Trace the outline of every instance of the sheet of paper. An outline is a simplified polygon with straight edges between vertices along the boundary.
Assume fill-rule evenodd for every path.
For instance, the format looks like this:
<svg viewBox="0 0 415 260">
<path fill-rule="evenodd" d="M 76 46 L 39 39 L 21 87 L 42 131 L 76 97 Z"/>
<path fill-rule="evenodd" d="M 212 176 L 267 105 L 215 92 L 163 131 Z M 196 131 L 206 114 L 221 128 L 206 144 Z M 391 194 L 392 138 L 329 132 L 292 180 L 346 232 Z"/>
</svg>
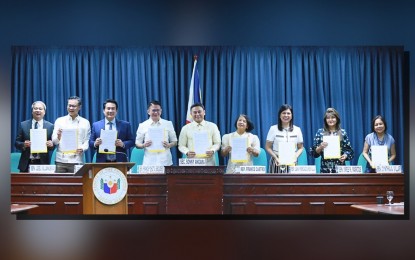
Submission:
<svg viewBox="0 0 415 260">
<path fill-rule="evenodd" d="M 232 138 L 231 141 L 231 148 L 232 146 L 231 155 L 231 161 L 234 162 L 248 162 L 248 155 L 247 151 L 248 145 L 248 138 L 246 137 L 239 137 L 235 138 Z"/>
<path fill-rule="evenodd" d="M 47 138 L 47 130 L 45 129 L 30 129 L 31 153 L 47 153 L 47 144 L 46 146 Z"/>
<path fill-rule="evenodd" d="M 388 160 L 388 153 L 387 146 L 371 146 L 371 159 L 375 166 L 378 166 L 389 165 Z"/>
<path fill-rule="evenodd" d="M 211 145 L 211 143 L 208 136 L 208 132 L 206 131 L 198 131 L 200 132 L 196 132 L 193 134 L 194 150 L 196 154 L 196 157 L 206 157 L 206 151 L 208 151 L 210 149 Z"/>
<path fill-rule="evenodd" d="M 296 143 L 294 142 L 278 142 L 279 148 L 278 152 L 279 162 L 280 165 L 294 165 L 295 163 L 295 157 Z"/>
<path fill-rule="evenodd" d="M 102 142 L 100 146 L 99 147 L 99 153 L 114 154 L 116 150 L 115 143 L 115 142 L 117 138 L 117 130 L 107 130 L 101 129 L 100 137 L 102 140 Z"/>
<path fill-rule="evenodd" d="M 328 145 L 324 150 L 324 159 L 337 159 L 341 157 L 340 150 L 340 137 L 338 136 L 323 136 L 323 142 L 327 142 L 329 144 Z"/>
<path fill-rule="evenodd" d="M 77 149 L 78 145 L 78 142 L 77 137 L 78 137 L 76 128 L 70 128 L 68 129 L 62 129 L 62 133 L 59 145 L 60 149 L 63 153 L 75 153 Z"/>
<path fill-rule="evenodd" d="M 165 133 L 164 128 L 149 127 L 147 133 L 150 141 L 151 140 L 152 141 L 152 145 L 151 145 L 146 149 L 151 152 L 161 152 L 165 151 L 165 149 L 163 145 L 163 141 L 165 141 Z"/>
</svg>

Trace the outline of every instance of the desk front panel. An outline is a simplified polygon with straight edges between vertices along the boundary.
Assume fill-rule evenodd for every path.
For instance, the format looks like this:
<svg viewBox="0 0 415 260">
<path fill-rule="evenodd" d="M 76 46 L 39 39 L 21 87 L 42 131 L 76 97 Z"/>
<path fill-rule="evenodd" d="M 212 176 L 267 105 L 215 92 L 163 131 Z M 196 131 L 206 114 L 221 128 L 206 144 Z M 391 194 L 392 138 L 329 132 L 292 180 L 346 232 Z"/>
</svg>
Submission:
<svg viewBox="0 0 415 260">
<path fill-rule="evenodd" d="M 381 195 L 385 196 L 387 190 L 393 190 L 395 194 L 394 202 L 404 201 L 404 174 L 348 174 L 336 175 L 330 174 L 293 175 L 289 174 L 237 175 L 224 175 L 215 177 L 221 179 L 214 182 L 222 192 L 218 192 L 215 196 L 222 193 L 224 198 L 210 209 L 206 209 L 207 212 L 216 212 L 226 214 L 264 214 L 283 215 L 287 214 L 300 215 L 324 215 L 361 214 L 360 210 L 350 207 L 354 204 L 370 204 L 376 202 L 376 196 Z M 11 203 L 28 204 L 35 204 L 40 206 L 30 211 L 30 214 L 56 214 L 61 215 L 82 214 L 82 178 L 73 175 L 53 174 L 11 174 Z M 168 196 L 173 196 L 171 192 L 175 193 L 173 199 L 180 200 L 200 198 L 198 194 L 188 194 L 193 192 L 198 193 L 198 189 L 188 188 L 184 190 L 188 195 L 181 194 L 180 185 L 175 188 L 175 182 L 183 180 L 187 176 L 174 177 L 170 183 L 170 193 L 168 189 L 167 175 L 153 174 L 140 175 L 127 175 L 129 185 L 127 193 L 128 199 L 129 214 L 168 214 Z M 189 214 L 185 212 L 177 212 L 178 207 L 173 214 Z M 196 174 L 188 177 L 194 180 Z"/>
<path fill-rule="evenodd" d="M 404 174 L 369 174 L 300 174 L 246 175 L 224 175 L 224 214 L 272 214 L 276 215 L 293 214 L 323 214 L 332 214 L 336 215 L 341 214 L 359 214 L 360 212 L 350 206 L 354 204 L 375 203 L 378 195 L 385 195 L 387 190 L 395 190 L 395 201 L 403 201 L 404 195 Z"/>
<path fill-rule="evenodd" d="M 70 215 L 83 214 L 83 200 L 82 177 L 69 174 L 24 174 L 20 173 L 11 175 L 11 203 L 28 204 L 34 204 L 40 206 L 30 211 L 30 214 L 61 215 Z M 129 214 L 166 214 L 166 182 L 165 175 L 129 175 L 127 178 L 129 184 L 127 193 L 128 199 L 128 207 Z"/>
</svg>

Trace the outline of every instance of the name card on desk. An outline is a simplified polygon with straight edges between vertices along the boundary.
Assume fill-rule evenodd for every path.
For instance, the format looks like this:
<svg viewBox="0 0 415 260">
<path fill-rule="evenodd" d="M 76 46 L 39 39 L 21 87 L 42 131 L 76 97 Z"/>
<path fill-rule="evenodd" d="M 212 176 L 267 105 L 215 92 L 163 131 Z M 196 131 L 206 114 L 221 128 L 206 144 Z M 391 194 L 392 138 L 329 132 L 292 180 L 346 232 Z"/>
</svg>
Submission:
<svg viewBox="0 0 415 260">
<path fill-rule="evenodd" d="M 289 173 L 296 174 L 315 174 L 316 172 L 316 166 L 314 165 L 304 165 L 300 166 L 289 166 Z"/>
<path fill-rule="evenodd" d="M 51 165 L 47 164 L 49 165 L 29 165 L 29 173 L 55 173 L 56 167 L 56 165 Z"/>
<path fill-rule="evenodd" d="M 180 158 L 179 161 L 179 166 L 206 166 L 206 159 L 198 158 Z"/>
<path fill-rule="evenodd" d="M 402 166 L 400 165 L 381 165 L 376 167 L 376 173 L 402 173 Z"/>
<path fill-rule="evenodd" d="M 253 174 L 251 173 L 258 174 L 265 174 L 266 172 L 265 166 L 240 166 L 239 169 L 239 173 L 242 174 Z M 238 169 L 235 170 L 238 171 Z"/>
<path fill-rule="evenodd" d="M 336 165 L 336 172 L 339 173 L 352 173 L 350 174 L 357 173 L 363 173 L 362 168 L 362 166 L 346 166 L 340 165 L 342 166 Z"/>
<path fill-rule="evenodd" d="M 142 165 L 138 166 L 138 173 L 141 174 L 163 174 L 165 173 L 165 169 L 164 166 L 159 166 L 153 165 L 155 166 L 147 165 Z"/>
</svg>

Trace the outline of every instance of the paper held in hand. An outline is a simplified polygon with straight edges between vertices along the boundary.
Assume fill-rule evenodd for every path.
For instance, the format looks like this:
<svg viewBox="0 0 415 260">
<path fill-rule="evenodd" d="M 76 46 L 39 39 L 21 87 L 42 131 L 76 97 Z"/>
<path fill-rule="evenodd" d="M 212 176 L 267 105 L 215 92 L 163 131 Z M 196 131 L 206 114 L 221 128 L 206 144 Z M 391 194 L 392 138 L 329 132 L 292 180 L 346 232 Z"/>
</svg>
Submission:
<svg viewBox="0 0 415 260">
<path fill-rule="evenodd" d="M 295 165 L 296 157 L 295 158 L 296 143 L 294 142 L 279 142 L 278 145 L 278 154 L 279 164 L 282 165 Z"/>
<path fill-rule="evenodd" d="M 107 130 L 101 129 L 100 137 L 102 141 L 101 145 L 99 145 L 99 153 L 114 154 L 115 154 L 116 149 L 115 144 L 115 142 L 117 138 L 117 131 L 115 130 Z"/>
<path fill-rule="evenodd" d="M 30 138 L 31 144 L 30 149 L 31 153 L 47 153 L 47 144 L 46 146 L 47 138 L 47 130 L 45 129 L 30 129 Z"/>
<path fill-rule="evenodd" d="M 162 128 L 150 127 L 148 130 L 148 136 L 152 143 L 147 149 L 150 152 L 163 152 L 166 150 L 163 145 L 163 141 L 165 140 L 165 132 L 164 128 Z"/>
<path fill-rule="evenodd" d="M 237 137 L 231 139 L 231 148 L 232 146 L 231 155 L 231 161 L 235 163 L 240 162 L 248 162 L 248 155 L 247 151 L 248 145 L 248 138 L 246 137 Z"/>
<path fill-rule="evenodd" d="M 388 153 L 387 146 L 371 146 L 371 157 L 372 161 L 375 166 L 389 165 L 388 158 Z"/>
<path fill-rule="evenodd" d="M 323 136 L 323 142 L 327 142 L 328 144 L 329 145 L 325 148 L 324 149 L 324 159 L 338 159 L 341 157 L 340 142 L 340 136 Z"/>
<path fill-rule="evenodd" d="M 196 152 L 196 157 L 207 157 L 206 152 L 207 151 L 210 149 L 212 141 L 209 139 L 207 131 L 202 131 L 198 132 L 195 132 L 193 135 L 193 147 L 195 154 Z"/>
<path fill-rule="evenodd" d="M 64 153 L 76 153 L 76 151 L 78 147 L 78 133 L 76 128 L 71 128 L 67 129 L 62 129 L 61 140 L 60 138 L 59 146 L 60 150 Z"/>
</svg>

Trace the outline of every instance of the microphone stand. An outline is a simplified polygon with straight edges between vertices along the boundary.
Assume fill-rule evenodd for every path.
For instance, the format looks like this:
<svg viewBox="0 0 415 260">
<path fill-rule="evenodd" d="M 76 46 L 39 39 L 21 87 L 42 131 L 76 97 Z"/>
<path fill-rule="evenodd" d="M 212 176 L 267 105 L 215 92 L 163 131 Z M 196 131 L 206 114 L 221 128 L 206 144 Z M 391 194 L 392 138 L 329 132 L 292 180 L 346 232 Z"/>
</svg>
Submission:
<svg viewBox="0 0 415 260">
<path fill-rule="evenodd" d="M 115 151 L 116 154 L 121 154 L 125 156 L 127 160 L 127 162 L 129 162 L 129 158 L 127 154 L 127 153 Z M 105 153 L 106 152 L 110 151 L 108 149 L 104 149 Z"/>
</svg>

